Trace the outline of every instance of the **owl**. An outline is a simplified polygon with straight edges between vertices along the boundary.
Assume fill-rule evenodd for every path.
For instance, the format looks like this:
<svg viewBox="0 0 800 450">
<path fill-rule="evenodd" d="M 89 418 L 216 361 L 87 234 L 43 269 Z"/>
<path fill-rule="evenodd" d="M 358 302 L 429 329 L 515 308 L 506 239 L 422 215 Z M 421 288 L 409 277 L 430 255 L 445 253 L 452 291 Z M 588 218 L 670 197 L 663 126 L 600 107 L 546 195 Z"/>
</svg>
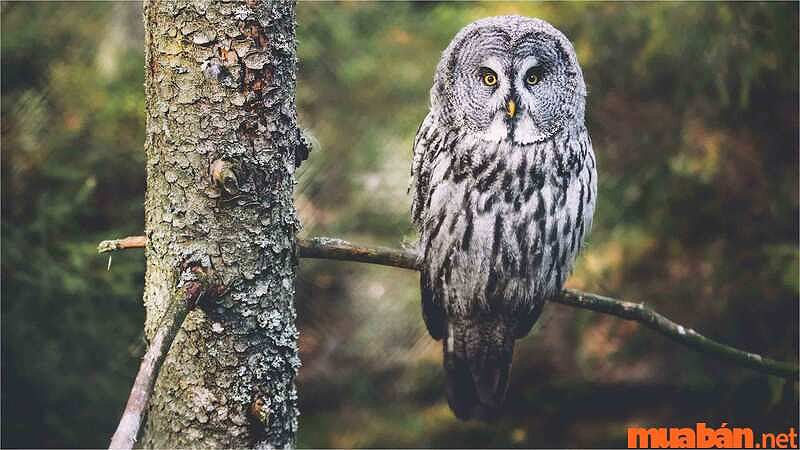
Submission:
<svg viewBox="0 0 800 450">
<path fill-rule="evenodd" d="M 543 20 L 517 16 L 498 16 L 479 20 L 462 29 L 443 52 L 430 93 L 430 111 L 416 134 L 412 167 L 412 220 L 419 232 L 422 307 L 423 319 L 432 338 L 442 340 L 447 401 L 457 417 L 484 419 L 497 415 L 506 395 L 515 340 L 527 335 L 539 316 L 547 298 L 559 294 L 591 226 L 597 191 L 596 161 L 584 119 L 586 88 L 573 46 L 561 32 Z"/>
</svg>

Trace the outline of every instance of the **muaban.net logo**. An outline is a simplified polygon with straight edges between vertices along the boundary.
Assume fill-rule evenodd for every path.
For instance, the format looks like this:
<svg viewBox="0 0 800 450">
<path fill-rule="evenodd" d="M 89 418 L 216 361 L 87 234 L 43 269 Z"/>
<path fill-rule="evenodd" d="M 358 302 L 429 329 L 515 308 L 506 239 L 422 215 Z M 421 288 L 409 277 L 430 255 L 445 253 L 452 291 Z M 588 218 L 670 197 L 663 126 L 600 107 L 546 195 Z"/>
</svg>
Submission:
<svg viewBox="0 0 800 450">
<path fill-rule="evenodd" d="M 792 448 L 798 448 L 798 435 L 794 427 L 789 428 L 788 432 L 782 433 L 762 433 L 757 435 L 751 428 L 729 428 L 727 423 L 722 423 L 719 428 L 709 428 L 705 422 L 696 423 L 696 428 L 661 427 L 657 428 L 627 428 L 627 442 L 628 448 L 697 448 L 701 449 L 710 448 L 777 448 L 781 449 Z"/>
</svg>

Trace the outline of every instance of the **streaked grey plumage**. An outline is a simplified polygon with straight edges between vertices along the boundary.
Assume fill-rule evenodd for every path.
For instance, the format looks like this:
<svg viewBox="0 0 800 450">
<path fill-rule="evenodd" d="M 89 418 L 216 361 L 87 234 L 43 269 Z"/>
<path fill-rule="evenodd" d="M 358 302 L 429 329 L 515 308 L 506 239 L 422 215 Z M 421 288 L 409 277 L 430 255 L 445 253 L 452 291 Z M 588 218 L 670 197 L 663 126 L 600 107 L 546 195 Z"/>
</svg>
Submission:
<svg viewBox="0 0 800 450">
<path fill-rule="evenodd" d="M 481 19 L 463 28 L 444 51 L 433 80 L 430 110 L 415 138 L 412 172 L 413 201 L 411 214 L 420 234 L 422 310 L 431 337 L 443 340 L 448 403 L 459 418 L 486 418 L 496 413 L 505 397 L 515 340 L 527 334 L 539 316 L 545 300 L 561 290 L 591 225 L 597 190 L 596 165 L 589 135 L 584 124 L 585 83 L 572 45 L 562 33 L 542 20 L 516 16 L 503 16 Z"/>
</svg>

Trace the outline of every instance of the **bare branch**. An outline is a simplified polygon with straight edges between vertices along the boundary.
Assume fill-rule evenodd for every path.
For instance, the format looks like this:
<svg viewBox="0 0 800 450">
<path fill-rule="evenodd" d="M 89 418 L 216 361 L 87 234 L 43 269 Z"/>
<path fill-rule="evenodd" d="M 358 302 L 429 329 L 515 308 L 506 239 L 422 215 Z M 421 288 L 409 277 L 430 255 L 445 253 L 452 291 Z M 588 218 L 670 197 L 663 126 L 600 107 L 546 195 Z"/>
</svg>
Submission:
<svg viewBox="0 0 800 450">
<path fill-rule="evenodd" d="M 796 378 L 800 373 L 797 364 L 779 361 L 727 346 L 672 321 L 640 303 L 634 303 L 570 289 L 565 289 L 560 297 L 554 298 L 549 301 L 615 316 L 627 320 L 638 322 L 655 331 L 698 352 L 711 355 L 723 360 L 771 375 Z M 417 254 L 411 251 L 380 247 L 368 247 L 358 246 L 339 239 L 318 237 L 307 239 L 298 239 L 299 256 L 303 258 L 320 258 L 362 262 L 414 270 L 418 270 L 419 265 Z M 114 241 L 104 241 L 97 250 L 101 253 L 128 248 L 143 247 L 147 241 L 143 235 Z M 123 242 L 135 245 L 124 246 L 118 243 Z"/>
<path fill-rule="evenodd" d="M 98 245 L 98 253 L 105 253 L 117 250 L 143 248 L 146 246 L 147 240 L 146 236 L 131 236 L 120 239 L 102 241 Z"/>
<path fill-rule="evenodd" d="M 173 342 L 187 315 L 188 311 L 185 303 L 175 300 L 167 310 L 142 360 L 124 411 L 118 427 L 113 436 L 109 448 L 113 449 L 132 449 L 135 443 L 144 418 L 146 409 L 153 391 L 158 373 Z M 145 245 L 146 238 L 141 235 L 141 246 Z M 130 246 L 126 247 L 117 247 L 113 249 L 134 248 Z"/>
<path fill-rule="evenodd" d="M 634 303 L 570 289 L 565 289 L 560 298 L 555 298 L 550 301 L 578 308 L 588 309 L 593 311 L 616 316 L 623 319 L 638 322 L 655 331 L 698 352 L 711 355 L 723 360 L 771 375 L 797 378 L 799 371 L 797 365 L 772 359 L 727 346 L 672 321 L 640 303 Z"/>
<path fill-rule="evenodd" d="M 417 254 L 413 252 L 383 247 L 365 247 L 355 245 L 341 239 L 321 237 L 306 239 L 298 239 L 297 244 L 300 258 L 309 258 L 330 259 L 361 262 L 414 270 L 418 270 Z"/>
</svg>

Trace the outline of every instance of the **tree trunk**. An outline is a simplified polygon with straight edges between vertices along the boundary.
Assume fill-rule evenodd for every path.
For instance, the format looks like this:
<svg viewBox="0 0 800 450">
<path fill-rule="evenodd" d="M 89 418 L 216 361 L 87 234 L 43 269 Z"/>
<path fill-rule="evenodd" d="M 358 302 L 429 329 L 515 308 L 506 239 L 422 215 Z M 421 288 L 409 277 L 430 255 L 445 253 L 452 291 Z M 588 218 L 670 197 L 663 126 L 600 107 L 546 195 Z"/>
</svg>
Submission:
<svg viewBox="0 0 800 450">
<path fill-rule="evenodd" d="M 147 312 L 145 332 L 151 340 L 170 302 L 185 302 L 196 309 L 189 314 L 168 355 L 156 384 L 140 446 L 163 448 L 293 447 L 298 418 L 294 380 L 299 363 L 293 301 L 296 261 L 294 238 L 298 223 L 292 201 L 297 135 L 295 112 L 295 29 L 294 4 L 278 0 L 237 2 L 151 0 L 145 2 L 147 131 L 145 145 L 147 156 L 146 231 L 148 239 L 144 301 Z"/>
</svg>

